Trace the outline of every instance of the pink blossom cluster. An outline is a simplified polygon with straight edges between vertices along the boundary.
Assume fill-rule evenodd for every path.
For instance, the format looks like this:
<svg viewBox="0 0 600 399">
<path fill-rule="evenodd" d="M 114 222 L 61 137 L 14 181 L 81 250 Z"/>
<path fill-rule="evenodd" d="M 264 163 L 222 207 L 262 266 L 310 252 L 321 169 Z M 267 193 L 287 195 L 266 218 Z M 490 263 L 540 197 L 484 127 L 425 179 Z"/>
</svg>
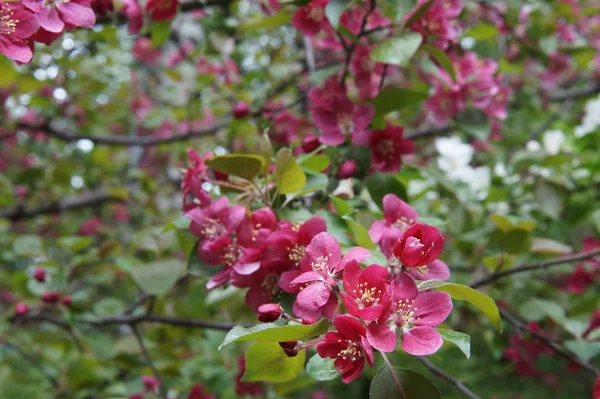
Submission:
<svg viewBox="0 0 600 399">
<path fill-rule="evenodd" d="M 448 72 L 439 67 L 435 75 L 430 74 L 427 76 L 433 87 L 433 93 L 425 102 L 425 106 L 430 113 L 430 117 L 433 123 L 439 126 L 444 126 L 466 108 L 469 104 L 473 107 L 481 110 L 493 121 L 501 121 L 507 117 L 508 102 L 512 93 L 511 89 L 502 83 L 503 75 L 498 73 L 498 63 L 490 59 L 481 59 L 473 52 L 467 52 L 462 56 L 450 55 L 456 72 L 456 80 L 455 82 Z"/>
<path fill-rule="evenodd" d="M 183 184 L 185 216 L 191 221 L 190 230 L 198 238 L 197 255 L 204 264 L 215 267 L 216 273 L 208 281 L 207 288 L 212 289 L 227 283 L 240 288 L 247 288 L 246 304 L 259 314 L 260 321 L 273 321 L 283 317 L 311 324 L 324 317 L 333 322 L 337 331 L 328 333 L 317 345 L 317 351 L 323 357 L 336 358 L 335 365 L 347 384 L 360 374 L 366 363 L 373 365 L 373 348 L 383 352 L 394 351 L 400 337 L 403 351 L 415 355 L 426 355 L 436 352 L 442 344 L 442 336 L 434 329 L 447 318 L 453 308 L 450 294 L 430 290 L 419 291 L 416 280 L 447 279 L 450 273 L 447 265 L 438 259 L 444 247 L 444 238 L 435 227 L 418 223 L 418 214 L 412 207 L 392 194 L 386 195 L 383 202 L 384 220 L 375 222 L 368 232 L 388 259 L 385 265 L 369 264 L 365 269 L 360 265 L 371 257 L 370 251 L 361 247 L 346 248 L 343 252 L 338 240 L 327 232 L 327 223 L 321 216 L 314 216 L 301 224 L 281 219 L 268 207 L 250 211 L 240 205 L 231 205 L 225 196 L 213 201 L 204 187 L 205 182 L 215 182 L 218 178 L 205 163 L 211 154 L 201 157 L 190 149 L 191 166 L 184 177 Z M 293 295 L 293 317 L 286 314 L 279 303 L 285 294 Z M 286 354 L 293 357 L 298 353 L 297 342 L 280 343 Z M 340 314 L 340 300 L 348 314 Z"/>
<path fill-rule="evenodd" d="M 423 16 L 410 26 L 411 30 L 421 33 L 426 40 L 443 49 L 447 48 L 452 44 L 456 44 L 460 31 L 456 18 L 459 16 L 463 9 L 463 4 L 462 0 L 434 0 L 431 6 Z M 405 20 L 409 20 L 416 12 L 428 2 L 427 0 L 419 0 L 416 8 L 405 16 Z"/>
</svg>

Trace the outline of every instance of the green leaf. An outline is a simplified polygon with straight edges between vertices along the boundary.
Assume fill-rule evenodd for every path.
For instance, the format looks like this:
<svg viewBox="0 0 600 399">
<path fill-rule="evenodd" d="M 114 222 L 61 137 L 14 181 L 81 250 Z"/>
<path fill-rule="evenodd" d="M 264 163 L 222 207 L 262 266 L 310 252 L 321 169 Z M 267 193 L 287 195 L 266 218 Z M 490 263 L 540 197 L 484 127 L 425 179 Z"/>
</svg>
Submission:
<svg viewBox="0 0 600 399">
<path fill-rule="evenodd" d="M 12 205 L 15 201 L 14 202 L 15 196 L 15 192 L 13 186 L 11 182 L 4 174 L 0 173 L 0 206 L 7 206 Z"/>
<path fill-rule="evenodd" d="M 405 30 L 411 27 L 415 22 L 419 21 L 432 6 L 434 4 L 435 0 L 429 0 L 428 2 L 421 5 L 406 22 L 405 26 Z"/>
<path fill-rule="evenodd" d="M 400 22 L 404 16 L 416 6 L 417 2 L 416 0 L 382 0 L 381 5 L 382 13 L 391 20 L 395 23 Z"/>
<path fill-rule="evenodd" d="M 262 156 L 253 154 L 229 154 L 225 155 L 217 156 L 211 158 L 205 162 L 210 168 L 218 171 L 224 173 L 250 180 L 257 176 L 258 174 L 263 168 L 265 160 Z"/>
<path fill-rule="evenodd" d="M 246 328 L 241 326 L 236 326 L 228 332 L 225 338 L 219 347 L 219 351 L 223 347 L 233 342 L 253 341 L 272 342 L 281 342 L 297 340 L 301 340 L 318 336 L 327 332 L 330 322 L 326 319 L 321 319 L 319 322 L 311 325 L 303 325 L 299 324 L 280 326 L 273 323 L 263 323 L 250 328 Z"/>
<path fill-rule="evenodd" d="M 170 31 L 171 21 L 164 21 L 162 22 L 153 22 L 151 28 L 151 39 L 153 46 L 157 48 L 161 46 L 166 42 L 169 37 Z"/>
<path fill-rule="evenodd" d="M 583 362 L 587 362 L 597 356 L 600 352 L 600 342 L 592 342 L 577 340 L 570 340 L 565 342 L 565 347 L 578 356 Z"/>
<path fill-rule="evenodd" d="M 266 130 L 261 136 L 260 141 L 259 139 L 258 153 L 263 157 L 266 162 L 264 163 L 262 172 L 266 177 L 269 173 L 272 158 L 274 153 L 270 139 Z"/>
<path fill-rule="evenodd" d="M 306 355 L 305 350 L 301 349 L 296 357 L 288 357 L 277 342 L 257 342 L 248 349 L 245 356 L 246 370 L 241 380 L 245 382 L 259 381 L 276 382 L 282 382 L 292 380 L 300 374 L 303 368 Z"/>
<path fill-rule="evenodd" d="M 371 52 L 370 57 L 375 61 L 387 64 L 397 65 L 403 67 L 408 66 L 410 60 L 419 48 L 422 42 L 422 35 L 416 32 L 404 31 L 397 36 L 383 41 Z"/>
<path fill-rule="evenodd" d="M 220 269 L 218 266 L 213 265 L 209 265 L 205 263 L 199 258 L 198 253 L 198 247 L 201 241 L 198 241 L 192 248 L 189 255 L 187 267 L 190 274 L 198 276 L 211 277 L 215 275 Z"/>
<path fill-rule="evenodd" d="M 346 216 L 344 218 L 351 234 L 356 244 L 359 246 L 369 249 L 375 248 L 375 245 L 372 241 L 370 237 L 367 229 L 362 225 L 354 221 L 350 217 Z"/>
<path fill-rule="evenodd" d="M 490 215 L 490 217 L 494 223 L 502 232 L 507 233 L 513 230 L 514 230 L 515 227 L 511 221 L 506 216 L 497 214 L 492 214 L 494 215 Z"/>
<path fill-rule="evenodd" d="M 335 209 L 338 216 L 342 217 L 352 212 L 353 211 L 351 207 L 347 202 L 340 198 L 339 197 L 331 196 L 331 199 Z"/>
<path fill-rule="evenodd" d="M 347 0 L 330 0 L 325 8 L 325 14 L 333 28 L 336 29 L 338 28 L 341 16 L 344 11 L 350 2 Z"/>
<path fill-rule="evenodd" d="M 33 235 L 22 235 L 17 237 L 13 243 L 13 248 L 14 252 L 20 255 L 27 256 L 38 256 L 44 254 L 43 244 L 41 238 L 37 236 Z"/>
<path fill-rule="evenodd" d="M 499 35 L 499 31 L 497 27 L 491 24 L 487 23 L 479 23 L 468 30 L 463 35 L 470 37 L 478 41 L 482 41 L 494 39 Z"/>
<path fill-rule="evenodd" d="M 341 375 L 336 369 L 334 365 L 335 359 L 329 358 L 322 358 L 317 354 L 316 354 L 310 358 L 306 365 L 307 374 L 317 381 L 326 381 L 331 380 L 336 378 Z"/>
<path fill-rule="evenodd" d="M 130 273 L 135 282 L 147 293 L 159 296 L 165 294 L 186 271 L 186 264 L 177 259 L 168 259 L 146 263 L 139 263 L 131 267 Z"/>
<path fill-rule="evenodd" d="M 288 11 L 282 10 L 275 14 L 267 17 L 249 18 L 239 25 L 239 29 L 244 32 L 261 29 L 271 29 L 287 24 L 292 20 L 292 16 Z"/>
<path fill-rule="evenodd" d="M 592 215 L 592 220 L 597 231 L 600 235 L 600 209 L 595 210 Z"/>
<path fill-rule="evenodd" d="M 405 186 L 392 174 L 374 173 L 365 179 L 365 184 L 372 198 L 379 207 L 383 210 L 382 202 L 385 195 L 389 193 L 397 195 L 400 199 L 407 200 L 407 195 Z"/>
<path fill-rule="evenodd" d="M 342 36 L 347 38 L 356 44 L 360 44 L 360 42 L 357 36 L 349 30 L 343 26 L 338 26 L 337 30 L 340 34 Z"/>
<path fill-rule="evenodd" d="M 316 172 L 321 172 L 328 168 L 330 164 L 330 160 L 328 156 L 323 154 L 316 154 L 300 159 L 299 164 L 304 168 Z"/>
<path fill-rule="evenodd" d="M 456 72 L 454 66 L 452 62 L 445 52 L 441 50 L 437 47 L 429 44 L 424 44 L 421 48 L 429 53 L 430 56 L 452 77 L 453 81 L 456 81 Z"/>
<path fill-rule="evenodd" d="M 501 333 L 502 331 L 502 323 L 498 307 L 492 298 L 470 287 L 464 285 L 451 283 L 435 280 L 429 280 L 419 285 L 419 290 L 434 289 L 449 293 L 453 299 L 466 301 L 477 307 L 492 323 Z"/>
<path fill-rule="evenodd" d="M 376 98 L 371 101 L 371 103 L 375 108 L 376 115 L 384 115 L 390 112 L 404 108 L 408 106 L 415 105 L 427 99 L 428 97 L 427 93 L 420 92 L 401 88 L 386 88 L 379 93 Z"/>
<path fill-rule="evenodd" d="M 442 399 L 441 394 L 435 385 L 428 379 L 420 374 L 410 370 L 394 368 L 392 371 L 384 365 L 377 373 L 373 379 L 370 386 L 369 395 L 370 399 Z"/>
<path fill-rule="evenodd" d="M 522 304 L 518 309 L 519 314 L 527 321 L 540 321 L 547 317 L 548 317 L 559 323 L 566 319 L 565 311 L 561 305 L 556 302 L 538 298 L 531 298 Z"/>
<path fill-rule="evenodd" d="M 532 244 L 529 250 L 533 253 L 548 254 L 559 255 L 563 255 L 568 254 L 573 252 L 573 248 L 567 245 L 551 239 L 538 237 L 533 237 Z"/>
<path fill-rule="evenodd" d="M 556 184 L 541 180 L 538 180 L 535 185 L 534 190 L 534 196 L 538 204 L 541 213 L 555 220 L 559 219 L 565 205 L 567 197 L 566 189 Z"/>
<path fill-rule="evenodd" d="M 456 345 L 465 355 L 469 360 L 471 347 L 470 340 L 470 336 L 464 333 L 452 330 L 440 328 L 435 328 L 440 334 L 445 341 L 450 342 Z"/>
<path fill-rule="evenodd" d="M 66 237 L 62 237 L 58 239 L 58 244 L 63 247 L 73 252 L 78 252 L 82 250 L 91 245 L 93 241 L 93 237 L 83 236 L 70 236 Z"/>
<path fill-rule="evenodd" d="M 298 192 L 305 186 L 307 179 L 305 174 L 297 163 L 290 149 L 288 148 L 283 148 L 277 153 L 275 165 L 275 181 L 279 194 L 286 194 Z"/>
</svg>

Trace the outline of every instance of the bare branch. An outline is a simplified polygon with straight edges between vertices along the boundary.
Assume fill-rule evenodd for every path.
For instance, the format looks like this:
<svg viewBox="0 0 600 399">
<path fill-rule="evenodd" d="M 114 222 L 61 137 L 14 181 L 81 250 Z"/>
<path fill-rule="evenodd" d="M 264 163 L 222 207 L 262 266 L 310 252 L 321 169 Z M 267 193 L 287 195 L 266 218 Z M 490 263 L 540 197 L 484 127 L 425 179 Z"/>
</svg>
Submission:
<svg viewBox="0 0 600 399">
<path fill-rule="evenodd" d="M 554 102 L 572 100 L 581 98 L 593 96 L 600 93 L 600 82 L 595 82 L 589 86 L 584 88 L 569 89 L 552 94 L 549 97 L 550 101 Z"/>
<path fill-rule="evenodd" d="M 457 387 L 461 392 L 471 399 L 482 399 L 469 389 L 463 382 L 452 376 L 448 374 L 441 369 L 436 366 L 429 360 L 425 357 L 417 356 L 416 359 L 423 363 L 430 371 L 439 377 L 443 379 Z"/>
<path fill-rule="evenodd" d="M 469 285 L 473 288 L 477 288 L 491 283 L 499 279 L 513 274 L 536 270 L 543 270 L 555 265 L 581 261 L 593 258 L 600 255 L 600 249 L 556 258 L 545 261 L 520 265 L 499 272 L 493 273 L 478 280 Z"/>
</svg>

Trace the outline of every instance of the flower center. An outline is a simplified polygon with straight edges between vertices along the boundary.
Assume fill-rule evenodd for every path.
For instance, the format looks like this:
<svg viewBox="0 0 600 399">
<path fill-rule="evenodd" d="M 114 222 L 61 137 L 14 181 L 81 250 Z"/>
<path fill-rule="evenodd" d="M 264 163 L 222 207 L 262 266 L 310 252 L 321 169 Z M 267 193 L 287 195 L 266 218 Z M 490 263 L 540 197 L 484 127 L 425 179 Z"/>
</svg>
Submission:
<svg viewBox="0 0 600 399">
<path fill-rule="evenodd" d="M 337 123 L 339 128 L 346 134 L 351 133 L 353 129 L 353 125 L 352 116 L 351 114 L 341 114 L 337 119 Z"/>
<path fill-rule="evenodd" d="M 13 15 L 13 11 L 5 5 L 0 8 L 0 34 L 11 35 L 16 31 L 17 24 L 21 21 L 12 19 Z"/>
<path fill-rule="evenodd" d="M 407 328 L 411 328 L 415 318 L 414 316 L 418 308 L 414 306 L 414 300 L 404 299 L 405 300 L 400 300 L 396 303 L 395 318 L 395 322 L 398 326 Z M 420 320 L 419 316 L 415 319 Z"/>
<path fill-rule="evenodd" d="M 343 351 L 338 352 L 337 357 L 345 360 L 349 359 L 354 362 L 358 360 L 362 355 L 362 351 L 358 343 L 352 341 L 348 339 L 345 339 L 347 345 L 346 349 L 342 350 Z M 338 342 L 343 343 L 344 340 L 339 339 Z"/>
<path fill-rule="evenodd" d="M 321 272 L 323 273 L 327 272 L 328 261 L 332 255 L 331 253 L 327 255 L 329 256 L 319 256 L 316 261 L 317 262 L 311 262 L 311 268 L 315 271 Z"/>
<path fill-rule="evenodd" d="M 379 142 L 378 147 L 378 149 L 383 156 L 389 159 L 392 159 L 395 155 L 395 144 L 393 140 L 392 140 L 386 139 L 388 140 L 383 140 Z"/>
<path fill-rule="evenodd" d="M 317 23 L 318 23 L 322 20 L 323 16 L 323 8 L 319 7 L 310 7 L 310 10 L 307 16 L 309 20 L 310 19 Z"/>
<path fill-rule="evenodd" d="M 380 298 L 382 291 L 373 286 L 369 288 L 368 283 L 365 282 L 358 284 L 358 289 L 354 289 L 353 292 L 356 297 L 355 301 L 357 302 L 358 306 L 362 309 L 369 306 L 373 306 L 377 304 Z"/>
<path fill-rule="evenodd" d="M 402 216 L 394 222 L 391 226 L 399 229 L 403 231 L 407 230 L 409 227 L 415 223 L 415 220 L 408 218 L 406 216 Z"/>
<path fill-rule="evenodd" d="M 267 274 L 261 284 L 261 286 L 266 294 L 270 295 L 272 297 L 276 295 L 279 291 L 279 276 L 275 274 Z"/>
<path fill-rule="evenodd" d="M 207 238 L 216 238 L 225 233 L 224 229 L 219 220 L 212 218 L 205 218 L 203 225 L 202 234 Z"/>
<path fill-rule="evenodd" d="M 238 260 L 240 255 L 241 255 L 241 250 L 237 245 L 233 244 L 226 246 L 223 252 L 222 259 L 224 266 L 229 267 L 230 267 Z"/>
<path fill-rule="evenodd" d="M 305 253 L 305 246 L 300 245 L 296 243 L 295 243 L 293 247 L 289 247 L 287 248 L 288 254 L 288 258 L 292 261 L 298 264 L 303 257 Z"/>
</svg>

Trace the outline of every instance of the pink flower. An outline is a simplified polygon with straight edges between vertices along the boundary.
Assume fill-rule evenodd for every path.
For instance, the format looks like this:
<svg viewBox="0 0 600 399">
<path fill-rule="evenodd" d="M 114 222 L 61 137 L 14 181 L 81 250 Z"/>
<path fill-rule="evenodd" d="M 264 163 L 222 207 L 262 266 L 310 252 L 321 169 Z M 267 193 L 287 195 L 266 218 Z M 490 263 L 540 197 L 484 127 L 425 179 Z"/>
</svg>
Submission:
<svg viewBox="0 0 600 399">
<path fill-rule="evenodd" d="M 122 12 L 129 20 L 128 29 L 129 34 L 137 34 L 141 29 L 143 25 L 143 14 L 140 6 L 138 0 L 122 0 L 123 5 Z"/>
<path fill-rule="evenodd" d="M 157 391 L 160 384 L 160 380 L 153 376 L 142 376 L 142 382 L 146 390 L 151 392 L 155 392 Z"/>
<path fill-rule="evenodd" d="M 207 160 L 212 158 L 213 154 L 209 152 L 200 157 L 197 152 L 188 147 L 187 151 L 191 166 L 186 172 L 183 178 L 181 186 L 183 193 L 183 203 L 182 207 L 184 211 L 188 211 L 199 205 L 201 207 L 209 206 L 211 199 L 208 193 L 202 186 L 209 174 L 209 169 L 205 162 Z"/>
<path fill-rule="evenodd" d="M 374 169 L 384 172 L 396 172 L 400 170 L 402 163 L 402 155 L 410 154 L 414 152 L 414 143 L 409 139 L 403 138 L 403 127 L 388 125 L 385 129 L 372 131 L 368 143 L 372 151 L 372 165 Z"/>
<path fill-rule="evenodd" d="M 148 0 L 145 10 L 150 13 L 153 21 L 167 21 L 172 19 L 177 15 L 178 0 Z"/>
<path fill-rule="evenodd" d="M 300 264 L 301 274 L 289 283 L 291 287 L 299 287 L 300 291 L 297 296 L 294 311 L 299 310 L 301 317 L 317 317 L 322 314 L 331 320 L 337 304 L 337 297 L 331 292 L 337 288 L 337 280 L 338 276 L 350 262 L 355 261 L 359 262 L 370 256 L 369 250 L 359 247 L 355 247 L 349 250 L 346 255 L 342 257 L 339 243 L 331 234 L 323 232 L 315 236 L 307 247 L 305 255 Z"/>
<path fill-rule="evenodd" d="M 368 141 L 368 127 L 374 114 L 374 108 L 370 105 L 358 105 L 354 103 L 344 94 L 342 95 L 336 95 L 331 99 L 330 106 L 315 106 L 311 108 L 312 116 L 314 124 L 324 132 L 320 137 L 320 142 L 327 145 L 336 146 L 342 144 L 348 135 L 351 135 L 353 144 L 366 145 Z"/>
<path fill-rule="evenodd" d="M 596 277 L 596 273 L 592 271 L 588 271 L 583 265 L 579 264 L 575 266 L 575 270 L 569 274 L 565 276 L 565 279 L 559 284 L 564 291 L 575 294 L 580 294 L 586 291 L 588 286 L 594 282 Z"/>
<path fill-rule="evenodd" d="M 405 295 L 405 293 L 394 290 L 393 304 L 379 319 L 368 326 L 367 337 L 370 343 L 374 348 L 384 352 L 394 351 L 397 341 L 397 328 L 401 333 L 403 350 L 410 354 L 420 356 L 435 353 L 441 346 L 444 340 L 434 328 L 443 322 L 449 315 L 453 307 L 450 295 L 444 292 L 430 291 L 419 292 L 415 298 L 412 293 Z"/>
<path fill-rule="evenodd" d="M 263 209 L 259 209 L 253 212 L 250 217 L 244 219 L 238 229 L 237 234 L 237 239 L 239 244 L 244 247 L 251 248 L 266 248 L 268 239 L 273 232 L 277 229 L 278 226 L 277 217 L 269 207 Z"/>
<path fill-rule="evenodd" d="M 329 0 L 313 0 L 308 4 L 301 7 L 295 12 L 292 23 L 294 27 L 307 36 L 314 36 L 318 34 L 324 26 L 329 25 L 328 20 L 325 14 L 325 7 Z"/>
<path fill-rule="evenodd" d="M 267 255 L 267 263 L 272 264 L 280 265 L 284 268 L 297 267 L 305 254 L 306 248 L 317 234 L 325 232 L 327 228 L 325 219 L 319 216 L 314 216 L 299 226 L 292 226 L 289 222 L 285 221 L 280 223 L 280 230 L 275 232 L 268 238 L 267 243 L 271 247 L 271 251 Z M 285 290 L 290 287 L 280 287 Z"/>
<path fill-rule="evenodd" d="M 459 32 L 459 27 L 455 19 L 462 11 L 463 5 L 461 0 L 436 0 L 426 13 L 416 22 L 409 29 L 422 33 L 425 38 L 435 37 L 435 45 L 443 49 L 448 47 L 449 43 L 456 43 Z M 406 15 L 405 20 L 414 15 L 414 11 Z M 417 4 L 424 5 L 427 1 L 421 0 Z"/>
<path fill-rule="evenodd" d="M 41 28 L 52 33 L 59 33 L 66 29 L 70 29 L 77 27 L 91 28 L 95 25 L 96 19 L 94 12 L 91 7 L 91 0 L 24 0 L 23 4 L 32 11 L 34 12 Z"/>
<path fill-rule="evenodd" d="M 383 221 L 375 221 L 371 226 L 369 230 L 369 234 L 374 243 L 380 244 L 385 236 L 393 235 L 396 239 L 411 226 L 417 222 L 418 218 L 418 214 L 415 209 L 399 198 L 394 194 L 386 194 L 383 198 Z M 385 255 L 391 255 L 391 252 Z"/>
<path fill-rule="evenodd" d="M 386 268 L 378 265 L 371 265 L 362 271 L 357 261 L 349 262 L 343 272 L 343 282 L 344 292 L 340 294 L 343 302 L 348 312 L 352 315 L 368 321 L 378 319 L 386 308 L 390 299 L 389 284 L 389 274 Z"/>
<path fill-rule="evenodd" d="M 325 336 L 324 340 L 318 343 L 316 349 L 320 357 L 336 359 L 334 365 L 337 370 L 342 374 L 342 381 L 347 384 L 357 378 L 364 368 L 365 360 L 372 368 L 374 361 L 373 352 L 369 343 L 366 338 L 366 329 L 358 320 L 348 315 L 340 315 L 335 318 L 334 322 L 337 332 L 328 332 Z"/>
<path fill-rule="evenodd" d="M 440 280 L 444 281 L 450 279 L 450 271 L 448 265 L 444 262 L 438 259 L 424 266 L 408 268 L 407 273 L 411 276 L 416 280 Z"/>
<path fill-rule="evenodd" d="M 19 3 L 5 3 L 0 0 L 0 52 L 9 58 L 21 63 L 28 63 L 31 61 L 33 54 L 32 50 L 25 40 L 31 37 L 39 29 L 39 24 L 35 17 Z"/>
<path fill-rule="evenodd" d="M 139 392 L 130 395 L 128 399 L 144 399 L 144 394 Z"/>
<path fill-rule="evenodd" d="M 281 265 L 266 262 L 263 260 L 260 265 L 259 269 L 252 273 L 247 275 L 236 273 L 232 275 L 231 284 L 237 287 L 250 289 L 246 292 L 245 301 L 246 305 L 252 310 L 257 311 L 261 305 L 270 303 L 281 297 L 280 279 L 282 272 L 287 269 L 281 267 Z"/>
<path fill-rule="evenodd" d="M 443 237 L 435 227 L 423 224 L 415 224 L 405 231 L 402 237 L 394 244 L 393 251 L 394 256 L 401 261 L 404 266 L 411 267 L 415 267 L 424 266 L 431 263 L 438 258 L 443 249 L 444 243 Z"/>
<path fill-rule="evenodd" d="M 103 16 L 110 12 L 114 11 L 114 7 L 113 0 L 92 0 L 91 6 L 95 14 Z"/>
<path fill-rule="evenodd" d="M 18 302 L 15 306 L 14 311 L 14 315 L 17 316 L 22 316 L 26 314 L 30 311 L 30 308 L 26 303 L 22 302 Z"/>
<path fill-rule="evenodd" d="M 46 278 L 46 276 L 45 269 L 41 267 L 36 267 L 34 270 L 32 276 L 33 274 L 34 279 L 38 281 L 39 282 L 45 282 Z"/>
</svg>

